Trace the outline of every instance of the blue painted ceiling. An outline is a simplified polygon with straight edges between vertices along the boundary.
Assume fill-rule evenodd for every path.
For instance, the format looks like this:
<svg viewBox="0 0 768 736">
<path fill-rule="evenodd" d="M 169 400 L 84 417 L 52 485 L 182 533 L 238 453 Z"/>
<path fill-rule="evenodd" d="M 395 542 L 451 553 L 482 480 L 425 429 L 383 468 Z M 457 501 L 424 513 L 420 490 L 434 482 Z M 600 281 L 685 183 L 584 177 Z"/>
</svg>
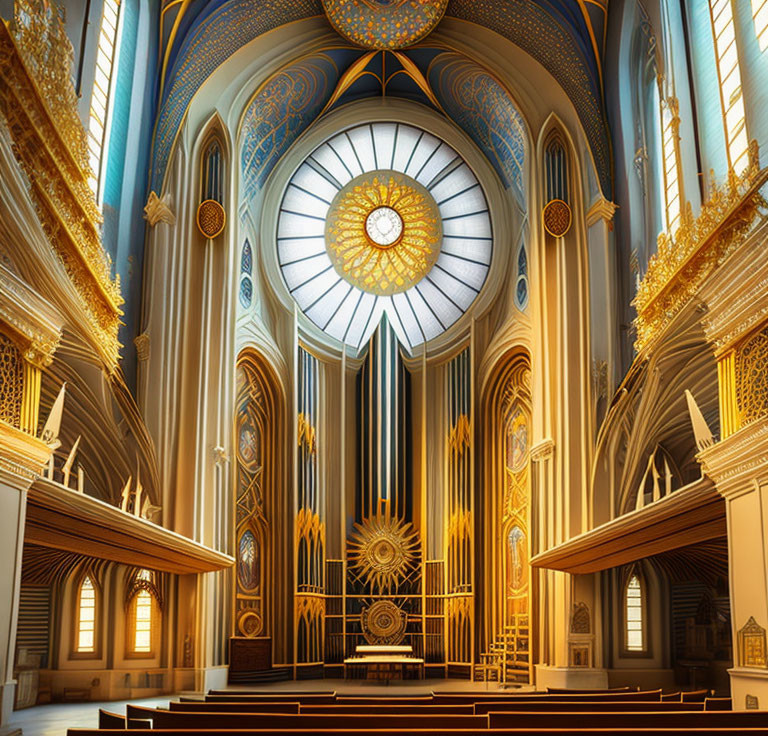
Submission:
<svg viewBox="0 0 768 736">
<path fill-rule="evenodd" d="M 451 0 L 446 15 L 483 26 L 503 36 L 538 60 L 560 84 L 573 102 L 587 135 L 604 194 L 611 198 L 611 150 L 604 105 L 602 78 L 602 60 L 607 0 Z M 171 150 L 189 104 L 196 91 L 217 67 L 240 48 L 258 36 L 285 24 L 323 14 L 321 0 L 182 0 L 165 0 L 162 11 L 161 37 L 163 43 L 158 115 L 149 188 L 159 193 L 162 187 Z M 386 93 L 432 104 L 405 74 L 393 78 Z M 375 80 L 362 78 L 344 94 L 343 102 L 382 93 Z M 432 51 L 415 49 L 408 52 L 421 68 Z"/>
</svg>

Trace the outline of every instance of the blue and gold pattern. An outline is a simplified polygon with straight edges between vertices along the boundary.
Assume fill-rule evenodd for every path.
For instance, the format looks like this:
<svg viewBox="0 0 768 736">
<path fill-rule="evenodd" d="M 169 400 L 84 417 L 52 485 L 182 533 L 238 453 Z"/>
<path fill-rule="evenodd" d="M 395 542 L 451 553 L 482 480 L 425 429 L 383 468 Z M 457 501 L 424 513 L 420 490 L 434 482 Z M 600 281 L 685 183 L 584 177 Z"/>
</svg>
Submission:
<svg viewBox="0 0 768 736">
<path fill-rule="evenodd" d="M 332 94 L 339 79 L 339 70 L 331 57 L 325 54 L 318 54 L 292 65 L 278 73 L 265 83 L 248 105 L 242 122 L 240 159 L 243 176 L 243 194 L 246 198 L 262 187 L 277 162 L 304 130 L 322 111 Z"/>
<path fill-rule="evenodd" d="M 474 140 L 494 167 L 507 188 L 513 186 L 520 202 L 524 203 L 524 189 L 523 176 L 526 148 L 525 124 L 506 90 L 491 76 L 474 62 L 456 53 L 450 52 L 437 56 L 430 66 L 427 77 L 445 112 Z"/>
<path fill-rule="evenodd" d="M 590 37 L 592 25 L 585 26 L 585 19 L 575 3 L 562 0 L 450 0 L 446 15 L 484 26 L 503 36 L 524 50 L 545 67 L 564 89 L 573 103 L 585 130 L 604 195 L 610 199 L 612 190 L 612 158 L 610 141 L 605 118 L 600 78 L 601 68 Z"/>
<path fill-rule="evenodd" d="M 586 4 L 563 0 L 450 0 L 445 15 L 489 28 L 525 50 L 551 73 L 571 98 L 584 127 L 604 194 L 611 196 L 611 148 L 604 114 L 600 52 L 606 11 L 603 0 Z M 192 97 L 215 69 L 240 48 L 258 36 L 282 25 L 323 14 L 322 0 L 210 0 L 206 3 L 199 0 L 204 7 L 181 24 L 169 57 L 156 128 L 150 182 L 150 189 L 160 194 L 173 146 Z M 406 0 L 364 0 L 368 9 L 390 14 L 406 7 Z M 340 8 L 341 0 L 334 1 Z"/>
<path fill-rule="evenodd" d="M 157 193 L 161 192 L 172 149 L 192 97 L 208 77 L 237 50 L 255 38 L 282 25 L 323 13 L 318 0 L 231 0 L 205 18 L 183 42 L 166 86 L 166 92 L 159 111 L 155 134 L 149 189 Z"/>
<path fill-rule="evenodd" d="M 356 45 L 369 49 L 382 50 L 390 50 L 401 49 L 414 44 L 428 35 L 440 21 L 447 7 L 448 0 L 323 0 L 323 5 L 330 23 L 339 34 Z"/>
</svg>

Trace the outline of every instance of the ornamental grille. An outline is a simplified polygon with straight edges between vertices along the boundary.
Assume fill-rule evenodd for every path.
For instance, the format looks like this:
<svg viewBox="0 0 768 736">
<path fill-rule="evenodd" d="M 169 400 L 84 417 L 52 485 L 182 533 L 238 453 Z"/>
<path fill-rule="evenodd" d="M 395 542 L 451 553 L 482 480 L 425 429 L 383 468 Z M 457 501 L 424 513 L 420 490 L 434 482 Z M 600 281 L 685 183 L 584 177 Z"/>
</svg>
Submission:
<svg viewBox="0 0 768 736">
<path fill-rule="evenodd" d="M 737 352 L 735 372 L 736 380 L 736 397 L 742 423 L 746 424 L 768 414 L 768 325 L 743 344 Z"/>
<path fill-rule="evenodd" d="M 4 335 L 0 333 L 0 419 L 17 428 L 21 428 L 21 417 L 23 393 L 23 363 L 21 354 L 13 341 Z"/>
</svg>

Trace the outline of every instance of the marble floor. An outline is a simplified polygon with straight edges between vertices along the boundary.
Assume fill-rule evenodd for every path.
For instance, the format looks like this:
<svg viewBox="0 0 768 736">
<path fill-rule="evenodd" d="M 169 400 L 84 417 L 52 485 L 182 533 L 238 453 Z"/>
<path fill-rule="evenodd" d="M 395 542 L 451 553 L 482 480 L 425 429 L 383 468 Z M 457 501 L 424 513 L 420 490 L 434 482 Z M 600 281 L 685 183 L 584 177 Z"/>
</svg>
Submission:
<svg viewBox="0 0 768 736">
<path fill-rule="evenodd" d="M 98 709 L 103 708 L 115 713 L 124 714 L 127 702 L 151 707 L 164 706 L 178 695 L 166 695 L 142 700 L 81 703 L 59 703 L 36 706 L 14 713 L 8 725 L 11 729 L 21 728 L 24 736 L 65 736 L 67 728 L 96 728 L 98 719 Z M 229 686 L 234 691 L 241 689 L 264 691 L 300 691 L 304 692 L 331 691 L 348 695 L 415 695 L 426 694 L 434 690 L 444 691 L 499 690 L 495 683 L 470 682 L 463 680 L 432 680 L 396 682 L 391 683 L 326 679 L 326 680 L 288 681 L 273 683 L 261 683 L 257 685 Z M 531 686 L 517 687 L 516 691 L 532 689 Z"/>
</svg>

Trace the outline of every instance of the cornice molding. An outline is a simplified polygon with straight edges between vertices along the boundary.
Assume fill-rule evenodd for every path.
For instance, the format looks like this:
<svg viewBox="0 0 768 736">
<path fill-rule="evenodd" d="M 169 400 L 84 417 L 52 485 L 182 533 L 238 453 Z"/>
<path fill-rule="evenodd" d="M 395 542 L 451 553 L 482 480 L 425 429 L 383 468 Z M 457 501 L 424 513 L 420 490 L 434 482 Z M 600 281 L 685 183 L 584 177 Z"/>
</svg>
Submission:
<svg viewBox="0 0 768 736">
<path fill-rule="evenodd" d="M 726 498 L 732 498 L 752 490 L 756 483 L 768 484 L 768 416 L 747 425 L 725 439 L 702 451 L 697 456 L 705 472 L 715 483 L 718 491 Z"/>
<path fill-rule="evenodd" d="M 601 196 L 592 204 L 586 215 L 586 220 L 587 228 L 601 220 L 607 224 L 611 229 L 613 224 L 613 219 L 618 206 L 614 203 Z"/>
<path fill-rule="evenodd" d="M 5 266 L 0 265 L 0 322 L 4 322 L 25 342 L 21 347 L 24 359 L 42 369 L 46 367 L 52 362 L 54 353 L 60 342 L 64 320 L 52 305 L 41 297 L 23 281 Z"/>
<path fill-rule="evenodd" d="M 25 490 L 40 473 L 49 460 L 52 451 L 50 447 L 38 439 L 0 420 L 0 482 L 5 482 L 16 487 L 20 490 Z"/>
<path fill-rule="evenodd" d="M 744 336 L 768 318 L 768 260 L 765 255 L 768 238 L 768 224 L 762 224 L 728 259 L 700 291 L 700 296 L 709 311 L 701 323 L 706 335 L 719 354 L 728 350 Z"/>
</svg>

